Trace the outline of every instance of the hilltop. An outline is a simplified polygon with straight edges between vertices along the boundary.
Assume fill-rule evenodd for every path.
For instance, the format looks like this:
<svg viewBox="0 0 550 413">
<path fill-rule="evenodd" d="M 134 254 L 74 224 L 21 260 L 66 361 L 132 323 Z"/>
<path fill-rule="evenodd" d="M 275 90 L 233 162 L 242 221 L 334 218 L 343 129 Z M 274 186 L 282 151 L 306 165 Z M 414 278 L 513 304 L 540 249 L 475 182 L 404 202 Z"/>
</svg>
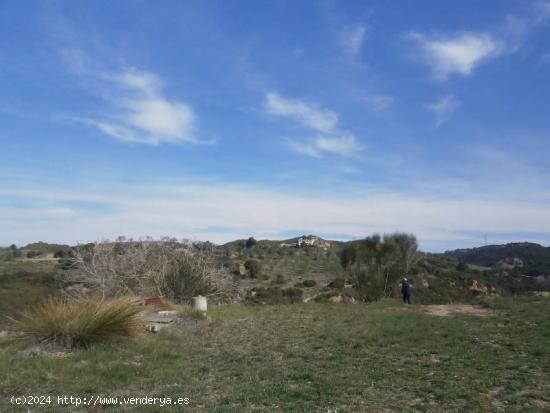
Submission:
<svg viewBox="0 0 550 413">
<path fill-rule="evenodd" d="M 479 266 L 512 270 L 517 274 L 521 274 L 529 276 L 550 275 L 550 247 L 545 247 L 535 243 L 525 242 L 520 243 L 510 243 L 502 245 L 490 245 L 476 248 L 464 249 L 459 249 L 452 251 L 447 251 L 443 254 L 457 259 L 462 262 Z"/>
</svg>

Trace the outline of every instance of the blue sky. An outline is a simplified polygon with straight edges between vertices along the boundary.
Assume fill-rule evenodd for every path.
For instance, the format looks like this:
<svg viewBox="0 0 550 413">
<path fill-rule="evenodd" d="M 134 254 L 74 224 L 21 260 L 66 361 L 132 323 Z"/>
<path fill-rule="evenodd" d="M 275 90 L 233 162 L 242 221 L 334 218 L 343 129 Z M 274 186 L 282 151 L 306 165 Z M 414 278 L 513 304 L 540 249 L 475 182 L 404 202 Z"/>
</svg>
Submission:
<svg viewBox="0 0 550 413">
<path fill-rule="evenodd" d="M 406 231 L 416 233 L 423 249 L 434 251 L 485 244 L 528 240 L 550 246 L 550 1 L 278 1 L 153 1 L 40 2 L 2 1 L 0 14 L 0 246 L 38 241 L 74 243 L 121 236 L 168 236 L 220 242 L 246 237 L 280 239 L 309 232 L 333 239 L 356 239 L 375 232 Z"/>
</svg>

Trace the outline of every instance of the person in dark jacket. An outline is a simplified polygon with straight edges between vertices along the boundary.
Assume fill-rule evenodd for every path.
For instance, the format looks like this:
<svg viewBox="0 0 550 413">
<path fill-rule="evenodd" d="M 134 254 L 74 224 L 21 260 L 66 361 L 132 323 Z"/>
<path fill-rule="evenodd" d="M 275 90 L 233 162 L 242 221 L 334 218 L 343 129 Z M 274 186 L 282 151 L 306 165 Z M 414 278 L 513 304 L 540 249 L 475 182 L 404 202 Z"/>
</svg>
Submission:
<svg viewBox="0 0 550 413">
<path fill-rule="evenodd" d="M 403 296 L 403 302 L 410 305 L 411 303 L 411 287 L 412 287 L 408 279 L 404 278 L 401 285 L 401 292 Z"/>
</svg>

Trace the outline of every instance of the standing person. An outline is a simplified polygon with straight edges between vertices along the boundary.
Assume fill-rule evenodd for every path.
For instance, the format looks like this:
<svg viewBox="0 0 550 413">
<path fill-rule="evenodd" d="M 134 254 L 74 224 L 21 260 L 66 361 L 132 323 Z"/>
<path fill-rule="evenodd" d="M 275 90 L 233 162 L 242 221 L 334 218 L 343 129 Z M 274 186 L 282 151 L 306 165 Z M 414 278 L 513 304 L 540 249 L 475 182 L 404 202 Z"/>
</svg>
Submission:
<svg viewBox="0 0 550 413">
<path fill-rule="evenodd" d="M 403 302 L 406 304 L 410 305 L 411 303 L 411 285 L 407 278 L 404 278 L 401 285 L 401 292 L 403 296 Z"/>
</svg>

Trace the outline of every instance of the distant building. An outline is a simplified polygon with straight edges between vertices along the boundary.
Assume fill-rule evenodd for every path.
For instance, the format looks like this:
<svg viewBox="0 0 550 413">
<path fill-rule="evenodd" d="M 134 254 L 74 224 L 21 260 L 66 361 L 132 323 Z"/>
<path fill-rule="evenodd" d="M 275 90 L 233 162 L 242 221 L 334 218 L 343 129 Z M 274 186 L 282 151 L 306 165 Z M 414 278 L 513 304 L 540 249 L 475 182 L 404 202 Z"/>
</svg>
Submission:
<svg viewBox="0 0 550 413">
<path fill-rule="evenodd" d="M 295 247 L 299 248 L 304 247 L 317 247 L 326 250 L 331 247 L 331 243 L 323 239 L 313 235 L 303 236 L 298 238 L 297 242 L 290 243 L 284 242 L 279 245 L 282 247 Z"/>
</svg>

